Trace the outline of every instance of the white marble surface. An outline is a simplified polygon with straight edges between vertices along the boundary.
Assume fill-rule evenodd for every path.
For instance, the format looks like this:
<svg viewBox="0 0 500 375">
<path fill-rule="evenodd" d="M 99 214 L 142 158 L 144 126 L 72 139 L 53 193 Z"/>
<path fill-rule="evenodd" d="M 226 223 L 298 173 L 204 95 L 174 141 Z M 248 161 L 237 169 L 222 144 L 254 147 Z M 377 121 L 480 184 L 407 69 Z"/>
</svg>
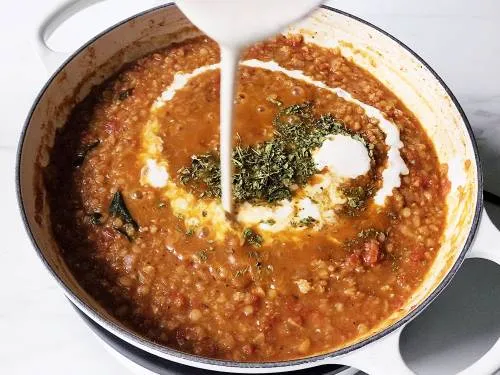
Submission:
<svg viewBox="0 0 500 375">
<path fill-rule="evenodd" d="M 5 178 L 1 186 L 1 206 L 0 226 L 4 244 L 0 251 L 0 374 L 127 374 L 126 370 L 105 352 L 68 305 L 60 290 L 42 266 L 25 235 L 18 213 L 14 189 L 14 173 L 15 151 L 20 129 L 34 97 L 47 77 L 43 68 L 30 46 L 27 33 L 40 6 L 51 6 L 52 0 L 9 1 L 3 1 L 0 16 L 1 59 L 0 90 L 2 117 L 0 128 L 0 173 Z M 500 25 L 498 21 L 500 2 L 493 0 L 421 0 L 417 2 L 394 0 L 336 0 L 327 3 L 366 19 L 387 30 L 410 46 L 432 65 L 456 94 L 468 115 L 478 139 L 485 168 L 486 188 L 500 195 Z M 407 358 L 419 373 L 451 373 L 482 353 L 492 342 L 491 331 L 474 336 L 473 340 L 462 340 L 459 349 L 438 342 L 442 350 L 418 351 L 409 344 L 404 344 L 413 351 Z M 73 25 L 54 37 L 54 43 L 67 44 L 69 40 L 75 46 L 101 29 L 128 15 L 154 1 L 108 0 L 108 4 L 85 12 Z M 499 280 L 499 270 L 492 269 L 489 281 Z M 480 272 L 481 268 L 470 266 Z M 91 19 L 91 25 L 84 22 Z M 498 313 L 493 306 L 493 314 Z M 499 209 L 495 216 L 500 217 Z"/>
</svg>

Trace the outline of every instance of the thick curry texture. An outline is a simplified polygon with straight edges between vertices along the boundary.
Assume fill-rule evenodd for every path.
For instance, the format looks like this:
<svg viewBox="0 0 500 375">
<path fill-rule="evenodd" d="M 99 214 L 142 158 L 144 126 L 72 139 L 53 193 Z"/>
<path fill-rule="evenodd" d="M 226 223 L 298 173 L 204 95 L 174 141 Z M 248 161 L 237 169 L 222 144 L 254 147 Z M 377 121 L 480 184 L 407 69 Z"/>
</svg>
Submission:
<svg viewBox="0 0 500 375">
<path fill-rule="evenodd" d="M 305 44 L 299 36 L 276 38 L 250 47 L 244 54 L 245 59 L 273 60 L 288 69 L 297 69 L 314 79 L 348 91 L 356 98 L 379 109 L 398 126 L 404 146 L 400 151 L 410 171 L 383 206 L 376 206 L 369 196 L 360 207 L 336 208 L 337 222 L 317 230 L 306 227 L 295 236 L 277 235 L 264 241 L 249 241 L 244 229 L 237 226 L 220 241 L 213 241 L 214 226 L 187 227 L 182 217 L 175 215 L 161 190 L 140 184 L 142 163 L 140 159 L 142 131 L 150 115 L 150 107 L 172 81 L 175 73 L 219 62 L 219 51 L 215 42 L 203 37 L 185 41 L 148 55 L 125 67 L 114 77 L 94 89 L 88 97 L 74 109 L 66 125 L 58 132 L 44 179 L 48 191 L 53 231 L 66 262 L 82 286 L 113 315 L 132 329 L 156 342 L 187 352 L 210 357 L 244 361 L 273 361 L 304 357 L 341 347 L 379 324 L 402 305 L 424 278 L 439 248 L 446 215 L 445 197 L 449 188 L 445 168 L 439 165 L 433 145 L 416 119 L 397 98 L 373 77 L 341 56 L 337 50 Z M 353 186 L 370 184 L 375 189 L 380 186 L 381 172 L 386 164 L 384 137 L 376 122 L 366 116 L 362 109 L 330 92 L 289 78 L 282 74 L 249 67 L 240 67 L 236 102 L 236 130 L 242 145 L 251 145 L 271 139 L 274 133 L 273 120 L 279 110 L 278 102 L 285 106 L 308 102 L 316 115 L 330 114 L 374 146 L 372 172 L 368 178 L 352 181 Z M 219 72 L 211 71 L 192 79 L 161 111 L 162 156 L 168 161 L 169 176 L 181 186 L 179 171 L 190 165 L 192 156 L 216 150 L 218 145 Z M 204 187 L 184 187 L 196 192 Z"/>
</svg>

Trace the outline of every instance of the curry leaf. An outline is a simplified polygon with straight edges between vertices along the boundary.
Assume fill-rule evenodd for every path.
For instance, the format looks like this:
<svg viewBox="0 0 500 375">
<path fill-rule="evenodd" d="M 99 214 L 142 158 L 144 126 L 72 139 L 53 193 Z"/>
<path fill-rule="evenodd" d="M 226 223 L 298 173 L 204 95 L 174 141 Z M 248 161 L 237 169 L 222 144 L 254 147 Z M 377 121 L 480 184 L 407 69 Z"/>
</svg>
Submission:
<svg viewBox="0 0 500 375">
<path fill-rule="evenodd" d="M 139 230 L 139 226 L 130 213 L 126 205 L 121 192 L 117 191 L 114 195 L 111 202 L 109 209 L 110 215 L 114 217 L 120 218 L 125 224 L 130 224 L 135 230 Z"/>
<path fill-rule="evenodd" d="M 92 212 L 94 213 L 89 214 L 89 216 L 91 224 L 96 225 L 100 225 L 102 224 L 102 220 L 101 222 L 103 216 L 101 213 L 97 212 Z"/>
<path fill-rule="evenodd" d="M 133 237 L 127 232 L 125 228 L 121 227 L 119 228 L 113 228 L 115 229 L 121 234 L 130 242 L 134 241 L 133 240 Z"/>
<path fill-rule="evenodd" d="M 88 153 L 100 144 L 100 140 L 97 140 L 83 146 L 81 150 L 76 153 L 75 158 L 73 162 L 73 166 L 75 167 L 79 167 L 84 164 L 83 163 Z"/>
<path fill-rule="evenodd" d="M 246 227 L 243 231 L 242 235 L 245 242 L 246 243 L 252 246 L 257 248 L 262 246 L 263 240 L 262 236 L 255 232 L 251 229 Z"/>
<path fill-rule="evenodd" d="M 134 89 L 134 88 L 129 88 L 119 92 L 118 97 L 119 100 L 122 101 L 128 98 L 133 93 Z"/>
</svg>

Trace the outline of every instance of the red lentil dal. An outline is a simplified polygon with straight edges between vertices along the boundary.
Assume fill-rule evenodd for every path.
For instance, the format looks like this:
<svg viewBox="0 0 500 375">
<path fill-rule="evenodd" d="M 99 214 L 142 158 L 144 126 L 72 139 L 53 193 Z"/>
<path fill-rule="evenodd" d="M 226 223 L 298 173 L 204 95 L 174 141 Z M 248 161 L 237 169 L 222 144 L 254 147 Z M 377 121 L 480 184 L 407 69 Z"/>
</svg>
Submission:
<svg viewBox="0 0 500 375">
<path fill-rule="evenodd" d="M 182 42 L 146 56 L 123 68 L 117 75 L 98 87 L 75 108 L 65 127 L 58 132 L 45 178 L 49 196 L 53 229 L 65 260 L 79 282 L 98 302 L 127 326 L 154 341 L 179 350 L 204 356 L 241 361 L 269 361 L 295 359 L 339 348 L 379 324 L 402 305 L 422 282 L 439 248 L 446 213 L 445 200 L 448 184 L 432 144 L 417 120 L 392 93 L 368 73 L 341 56 L 338 51 L 307 44 L 299 36 L 277 38 L 251 46 L 243 57 L 275 61 L 286 68 L 302 70 L 305 74 L 332 87 L 340 87 L 362 101 L 379 109 L 398 126 L 404 146 L 400 151 L 410 171 L 382 208 L 370 201 L 354 215 L 339 212 L 338 223 L 318 231 L 303 230 L 300 242 L 278 236 L 257 249 L 243 242 L 237 234 L 229 233 L 222 242 L 210 240 L 211 227 L 187 228 L 181 217 L 175 216 L 160 189 L 141 185 L 139 181 L 142 165 L 137 156 L 141 151 L 141 132 L 149 118 L 150 107 L 172 81 L 175 73 L 219 62 L 219 51 L 215 42 L 202 37 Z M 286 105 L 310 101 L 316 114 L 329 113 L 375 145 L 373 179 L 378 180 L 386 160 L 383 133 L 361 108 L 319 88 L 291 79 L 279 73 L 242 66 L 236 103 L 236 129 L 245 144 L 253 144 L 270 138 L 277 107 L 266 98 L 273 96 Z M 169 175 L 178 183 L 177 170 L 190 164 L 191 156 L 214 149 L 218 143 L 219 72 L 211 71 L 194 78 L 162 109 L 160 135 L 164 142 L 163 155 L 169 162 Z M 118 190 L 139 229 L 109 213 L 110 201 Z M 336 243 L 329 240 L 327 234 L 336 233 Z"/>
</svg>

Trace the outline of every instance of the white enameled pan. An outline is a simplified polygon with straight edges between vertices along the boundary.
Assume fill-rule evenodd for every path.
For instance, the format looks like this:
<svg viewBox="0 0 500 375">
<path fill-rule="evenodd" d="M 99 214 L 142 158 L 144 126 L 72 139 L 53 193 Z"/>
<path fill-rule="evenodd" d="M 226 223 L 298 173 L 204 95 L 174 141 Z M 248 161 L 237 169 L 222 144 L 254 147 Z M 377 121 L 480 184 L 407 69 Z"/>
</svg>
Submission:
<svg viewBox="0 0 500 375">
<path fill-rule="evenodd" d="M 406 324 L 429 305 L 448 284 L 466 257 L 482 257 L 500 263 L 500 235 L 483 210 L 481 169 L 475 141 L 468 121 L 458 102 L 442 80 L 420 57 L 391 35 L 356 17 L 328 7 L 322 7 L 298 24 L 290 27 L 290 31 L 302 33 L 307 38 L 314 34 L 314 43 L 326 46 L 339 45 L 343 55 L 352 57 L 355 62 L 370 72 L 397 95 L 422 123 L 435 146 L 441 163 L 447 163 L 452 189 L 447 199 L 448 213 L 445 234 L 437 257 L 424 283 L 418 288 L 404 307 L 365 335 L 342 349 L 302 359 L 282 362 L 248 363 L 217 360 L 183 353 L 155 343 L 130 330 L 109 314 L 84 291 L 70 273 L 51 234 L 48 212 L 49 208 L 44 198 L 45 189 L 40 178 L 40 168 L 46 165 L 56 129 L 63 125 L 74 104 L 85 97 L 93 86 L 100 83 L 115 72 L 125 63 L 154 50 L 166 46 L 180 35 L 192 35 L 197 32 L 174 4 L 166 4 L 134 16 L 110 28 L 87 43 L 70 56 L 54 53 L 45 44 L 47 37 L 65 18 L 98 0 L 61 1 L 59 6 L 40 15 L 40 22 L 34 26 L 32 37 L 40 56 L 48 68 L 54 72 L 41 91 L 29 113 L 20 138 L 17 163 L 17 187 L 20 210 L 28 233 L 40 258 L 71 301 L 88 316 L 111 333 L 139 348 L 169 360 L 205 369 L 246 373 L 280 372 L 332 363 L 349 365 L 373 374 L 402 374 L 411 373 L 402 360 L 399 350 L 399 335 Z M 500 367 L 500 340 L 490 350 L 463 374 L 488 374 Z"/>
</svg>

